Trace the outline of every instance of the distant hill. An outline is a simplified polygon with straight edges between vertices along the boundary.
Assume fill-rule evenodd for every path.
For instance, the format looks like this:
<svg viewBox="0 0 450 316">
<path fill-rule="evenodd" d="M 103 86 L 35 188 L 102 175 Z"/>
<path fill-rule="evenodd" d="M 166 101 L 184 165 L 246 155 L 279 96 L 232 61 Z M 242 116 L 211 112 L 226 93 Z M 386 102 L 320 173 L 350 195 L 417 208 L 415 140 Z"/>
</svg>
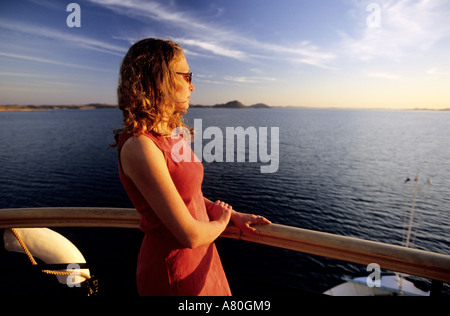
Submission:
<svg viewBox="0 0 450 316">
<path fill-rule="evenodd" d="M 271 107 L 267 105 L 262 103 L 258 103 L 250 106 L 247 106 L 240 102 L 241 101 L 233 100 L 235 101 L 231 101 L 224 104 L 218 104 L 210 106 L 204 105 L 192 105 L 189 107 L 198 108 L 223 108 L 236 109 L 261 108 L 269 108 Z"/>
<path fill-rule="evenodd" d="M 87 110 L 88 109 L 102 109 L 117 108 L 117 105 L 104 104 L 96 103 L 90 103 L 92 104 L 78 105 L 0 105 L 0 111 L 34 111 L 38 110 L 41 111 L 50 110 L 73 109 Z"/>
<path fill-rule="evenodd" d="M 77 105 L 16 105 L 18 104 L 10 105 L 0 105 L 0 111 L 37 111 L 70 109 L 74 110 L 79 109 L 79 110 L 96 109 L 102 109 L 117 108 L 117 105 L 106 104 L 96 103 L 89 103 L 91 104 Z M 209 105 L 192 105 L 189 107 L 196 108 L 216 108 L 243 109 L 256 108 L 254 109 L 267 108 L 272 108 L 264 103 L 258 103 L 253 105 L 247 106 L 239 101 L 235 100 L 223 104 Z"/>
<path fill-rule="evenodd" d="M 246 106 L 240 102 L 236 100 L 235 101 L 231 101 L 225 104 L 217 104 L 212 107 L 216 108 L 246 108 Z"/>
<path fill-rule="evenodd" d="M 253 105 L 249 106 L 252 108 L 269 108 L 271 107 L 263 103 L 258 103 Z"/>
</svg>

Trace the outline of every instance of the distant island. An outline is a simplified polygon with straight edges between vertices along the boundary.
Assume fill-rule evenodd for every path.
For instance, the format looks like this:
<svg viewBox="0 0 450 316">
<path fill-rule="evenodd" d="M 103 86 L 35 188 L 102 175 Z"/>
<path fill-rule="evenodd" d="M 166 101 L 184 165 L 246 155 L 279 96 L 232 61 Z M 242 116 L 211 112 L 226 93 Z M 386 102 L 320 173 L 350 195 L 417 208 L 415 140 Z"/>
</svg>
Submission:
<svg viewBox="0 0 450 316">
<path fill-rule="evenodd" d="M 117 105 L 106 104 L 94 103 L 89 104 L 79 105 L 16 105 L 18 104 L 10 105 L 0 105 L 0 111 L 37 111 L 58 110 L 80 110 L 103 109 L 108 109 L 117 108 Z"/>
<path fill-rule="evenodd" d="M 0 111 L 36 111 L 59 110 L 84 110 L 107 109 L 118 109 L 117 105 L 102 103 L 89 103 L 91 104 L 75 105 L 19 105 L 15 104 L 11 105 L 0 105 Z M 241 109 L 258 109 L 281 108 L 292 108 L 315 109 L 322 109 L 320 108 L 308 107 L 270 106 L 263 103 L 259 103 L 247 106 L 239 101 L 235 100 L 223 104 L 207 105 L 190 105 L 191 108 L 214 108 Z M 413 108 L 411 109 L 403 109 L 409 111 L 450 111 L 450 108 L 441 109 L 419 108 Z M 347 109 L 349 110 L 352 108 L 342 108 L 343 110 Z M 337 108 L 327 108 L 330 109 L 339 109 Z M 370 110 L 369 108 L 364 110 Z"/>
<path fill-rule="evenodd" d="M 269 108 L 271 107 L 267 105 L 262 103 L 258 103 L 253 105 L 247 106 L 240 102 L 240 101 L 234 100 L 236 101 L 231 101 L 227 103 L 223 104 L 218 104 L 210 106 L 206 105 L 192 105 L 189 107 L 194 108 L 222 108 L 239 109 L 258 108 Z"/>
<path fill-rule="evenodd" d="M 80 110 L 103 109 L 110 109 L 117 108 L 117 105 L 106 104 L 96 103 L 89 103 L 91 104 L 77 105 L 16 105 L 18 104 L 10 105 L 0 105 L 0 111 L 35 111 L 58 110 Z M 242 103 L 238 101 L 231 101 L 224 104 L 218 104 L 210 106 L 206 105 L 192 105 L 189 107 L 198 108 L 271 108 L 267 105 L 262 103 L 255 104 L 250 106 L 247 106 Z"/>
</svg>

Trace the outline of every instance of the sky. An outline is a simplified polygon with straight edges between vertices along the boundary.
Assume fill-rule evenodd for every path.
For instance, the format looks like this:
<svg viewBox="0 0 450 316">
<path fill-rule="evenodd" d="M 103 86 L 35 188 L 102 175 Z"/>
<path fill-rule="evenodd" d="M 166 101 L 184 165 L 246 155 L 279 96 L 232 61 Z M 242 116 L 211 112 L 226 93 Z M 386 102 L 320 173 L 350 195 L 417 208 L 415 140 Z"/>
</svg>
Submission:
<svg viewBox="0 0 450 316">
<path fill-rule="evenodd" d="M 56 0 L 0 0 L 0 104 L 56 104 L 117 103 L 116 89 L 120 64 L 129 47 L 140 39 L 154 37 L 173 40 L 182 46 L 194 78 L 193 83 L 196 89 L 191 98 L 193 104 L 210 105 L 238 100 L 247 105 L 263 103 L 273 106 L 292 106 L 326 108 L 405 109 L 420 108 L 439 109 L 450 108 L 450 1 L 446 0 L 159 0 L 90 0 L 76 1 L 78 8 L 67 7 L 72 1 Z"/>
</svg>

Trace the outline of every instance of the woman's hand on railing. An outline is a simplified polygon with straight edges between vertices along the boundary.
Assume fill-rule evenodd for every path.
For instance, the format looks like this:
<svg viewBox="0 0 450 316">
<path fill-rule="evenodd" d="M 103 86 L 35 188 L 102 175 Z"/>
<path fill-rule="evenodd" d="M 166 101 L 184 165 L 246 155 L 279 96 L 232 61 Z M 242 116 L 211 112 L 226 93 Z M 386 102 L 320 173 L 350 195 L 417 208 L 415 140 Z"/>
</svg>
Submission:
<svg viewBox="0 0 450 316">
<path fill-rule="evenodd" d="M 231 216 L 231 220 L 236 227 L 240 229 L 243 232 L 241 233 L 259 234 L 259 230 L 254 227 L 251 226 L 256 225 L 266 225 L 271 224 L 271 221 L 262 216 L 251 214 L 237 212 L 233 210 Z"/>
</svg>

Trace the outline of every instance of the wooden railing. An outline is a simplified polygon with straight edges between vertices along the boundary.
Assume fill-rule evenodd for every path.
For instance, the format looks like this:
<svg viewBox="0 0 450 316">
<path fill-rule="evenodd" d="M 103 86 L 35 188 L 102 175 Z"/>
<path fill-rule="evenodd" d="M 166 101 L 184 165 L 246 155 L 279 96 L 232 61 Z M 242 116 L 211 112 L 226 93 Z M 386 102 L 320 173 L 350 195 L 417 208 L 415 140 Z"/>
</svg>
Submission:
<svg viewBox="0 0 450 316">
<path fill-rule="evenodd" d="M 291 250 L 345 261 L 365 265 L 376 263 L 383 269 L 409 274 L 442 282 L 450 283 L 450 256 L 441 254 L 355 238 L 308 230 L 275 224 L 258 226 L 259 235 L 252 235 L 244 234 L 231 224 L 222 235 L 222 237 L 242 240 Z M 36 208 L 32 209 L 0 209 L 0 228 L 65 227 L 89 227 L 138 228 L 139 222 L 139 215 L 135 209 L 101 208 Z"/>
</svg>

